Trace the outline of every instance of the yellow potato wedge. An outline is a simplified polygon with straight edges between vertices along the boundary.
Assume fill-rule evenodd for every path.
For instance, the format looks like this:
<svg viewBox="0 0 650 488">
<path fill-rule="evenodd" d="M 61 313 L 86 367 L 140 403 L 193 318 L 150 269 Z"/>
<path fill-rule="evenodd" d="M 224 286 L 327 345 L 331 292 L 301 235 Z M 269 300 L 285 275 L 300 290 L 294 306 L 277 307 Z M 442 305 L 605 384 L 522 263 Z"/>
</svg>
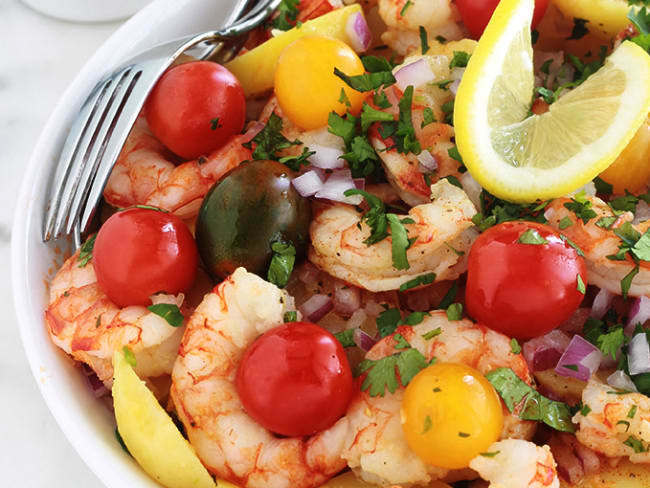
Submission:
<svg viewBox="0 0 650 488">
<path fill-rule="evenodd" d="M 315 19 L 307 21 L 299 27 L 295 27 L 267 41 L 255 48 L 237 57 L 225 65 L 238 79 L 242 85 L 246 96 L 256 95 L 273 88 L 275 68 L 278 58 L 285 47 L 297 39 L 309 35 L 315 35 L 333 38 L 349 43 L 348 37 L 346 33 L 346 23 L 350 15 L 362 12 L 361 6 L 357 3 L 346 7 L 332 11 Z"/>
<path fill-rule="evenodd" d="M 614 37 L 631 22 L 627 19 L 627 14 L 630 9 L 627 0 L 553 0 L 553 4 L 569 19 L 578 18 L 588 20 L 587 28 L 591 32 L 600 36 L 604 39 L 610 39 Z"/>
<path fill-rule="evenodd" d="M 139 378 L 121 352 L 115 352 L 113 357 L 114 375 L 113 393 L 115 415 L 119 432 L 131 454 L 138 463 L 152 478 L 167 488 L 216 488 L 215 482 L 196 455 L 192 447 L 181 434 L 172 420 L 155 398 L 153 394 Z M 219 488 L 236 488 L 235 486 L 219 480 Z"/>
<path fill-rule="evenodd" d="M 377 485 L 367 483 L 357 478 L 353 472 L 349 471 L 332 479 L 325 484 L 320 488 L 377 488 Z M 452 488 L 447 484 L 439 481 L 435 481 L 426 488 Z"/>
</svg>

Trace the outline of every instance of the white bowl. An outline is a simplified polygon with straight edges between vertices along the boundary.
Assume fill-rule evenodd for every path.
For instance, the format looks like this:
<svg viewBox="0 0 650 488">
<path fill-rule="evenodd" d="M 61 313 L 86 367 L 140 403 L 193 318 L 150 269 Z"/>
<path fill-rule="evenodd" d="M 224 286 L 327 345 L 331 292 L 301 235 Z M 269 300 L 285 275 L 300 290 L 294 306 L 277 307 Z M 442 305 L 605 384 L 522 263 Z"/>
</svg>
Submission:
<svg viewBox="0 0 650 488">
<path fill-rule="evenodd" d="M 110 488 L 159 488 L 119 446 L 114 435 L 115 424 L 113 416 L 102 403 L 94 398 L 79 370 L 51 341 L 46 330 L 43 313 L 47 303 L 47 282 L 55 270 L 54 263 L 61 264 L 62 251 L 68 244 L 64 241 L 46 244 L 40 240 L 47 185 L 55 166 L 69 127 L 88 92 L 113 66 L 141 50 L 166 40 L 220 27 L 231 11 L 233 0 L 157 0 L 136 15 L 109 38 L 88 62 L 67 90 L 51 115 L 37 143 L 28 166 L 17 204 L 12 241 L 12 276 L 15 305 L 22 340 L 33 373 L 47 405 L 64 433 L 82 458 L 103 483 Z"/>
<path fill-rule="evenodd" d="M 80 22 L 99 22 L 112 21 L 126 18 L 139 10 L 147 4 L 151 0 L 112 0 L 108 1 L 104 0 L 24 0 L 22 1 L 34 9 L 49 16 L 59 19 Z"/>
</svg>

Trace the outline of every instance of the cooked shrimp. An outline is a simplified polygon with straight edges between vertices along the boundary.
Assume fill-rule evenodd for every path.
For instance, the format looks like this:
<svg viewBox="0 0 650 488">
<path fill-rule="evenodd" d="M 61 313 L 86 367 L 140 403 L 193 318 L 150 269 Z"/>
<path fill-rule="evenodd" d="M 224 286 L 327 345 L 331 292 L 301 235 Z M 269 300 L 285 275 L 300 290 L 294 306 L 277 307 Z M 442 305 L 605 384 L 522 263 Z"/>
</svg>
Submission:
<svg viewBox="0 0 650 488">
<path fill-rule="evenodd" d="M 99 288 L 91 261 L 81 267 L 79 260 L 79 250 L 67 260 L 51 282 L 50 289 L 49 305 L 45 312 L 47 328 L 54 343 L 75 359 L 90 366 L 104 384 L 110 388 L 113 374 L 112 357 L 114 352 L 128 346 L 134 354 L 137 362 L 135 370 L 141 378 L 152 378 L 171 373 L 184 328 L 171 327 L 164 319 L 141 306 L 130 306 L 120 309 Z M 180 303 L 174 296 L 157 297 L 158 303 Z"/>
<path fill-rule="evenodd" d="M 450 480 L 471 479 L 476 476 L 470 471 L 451 471 L 428 464 L 416 455 L 409 447 L 403 432 L 400 417 L 403 388 L 399 388 L 393 395 L 387 392 L 385 396 L 370 397 L 367 392 L 360 392 L 352 401 L 347 414 L 350 427 L 343 456 L 358 476 L 369 482 L 379 484 L 427 484 L 433 480 L 446 478 Z M 532 378 L 522 354 L 512 354 L 509 338 L 469 320 L 449 321 L 444 311 L 434 311 L 419 324 L 411 327 L 401 327 L 397 330 L 410 345 L 418 350 L 429 360 L 435 357 L 440 361 L 463 363 L 474 367 L 483 373 L 502 367 L 510 367 L 521 378 L 531 384 Z M 537 425 L 533 422 L 522 420 L 512 414 L 504 407 L 504 425 L 501 438 L 531 438 Z M 398 344 L 392 336 L 388 336 L 376 344 L 367 354 L 366 359 L 377 360 L 400 351 L 394 347 Z M 439 328 L 442 333 L 427 341 L 422 335 Z"/>
<path fill-rule="evenodd" d="M 485 456 L 479 455 L 470 462 L 470 467 L 479 473 L 482 478 L 490 482 L 489 488 L 559 488 L 559 481 L 556 470 L 556 463 L 548 446 L 538 446 L 531 442 L 515 439 L 506 439 L 492 444 L 487 451 L 495 455 Z"/>
<path fill-rule="evenodd" d="M 597 215 L 585 224 L 575 213 L 563 205 L 571 200 L 564 198 L 559 198 L 550 203 L 544 213 L 550 225 L 559 229 L 561 233 L 573 241 L 585 254 L 589 284 L 604 288 L 615 294 L 621 294 L 621 280 L 627 275 L 634 270 L 636 265 L 628 255 L 624 261 L 607 259 L 607 256 L 616 254 L 622 241 L 613 230 L 619 227 L 625 222 L 634 220 L 631 212 L 622 213 L 609 229 L 597 225 L 601 218 L 612 218 L 614 214 L 608 205 L 597 197 L 587 197 L 592 204 L 592 208 Z M 650 262 L 639 261 L 639 272 L 633 279 L 628 294 L 632 296 L 642 296 L 650 293 Z M 650 220 L 633 226 L 639 233 L 644 233 L 650 226 Z M 560 221 L 565 218 L 570 219 L 572 225 L 560 230 Z"/>
<path fill-rule="evenodd" d="M 108 204 L 118 207 L 126 207 L 137 204 L 154 206 L 172 212 L 185 220 L 196 216 L 203 198 L 211 186 L 228 171 L 246 160 L 251 160 L 251 151 L 241 145 L 252 139 L 263 126 L 258 123 L 253 123 L 247 132 L 231 137 L 227 143 L 208 156 L 176 165 L 173 161 L 174 157 L 151 133 L 144 116 L 139 116 L 113 169 L 104 191 L 104 197 Z"/>
<path fill-rule="evenodd" d="M 592 377 L 583 392 L 582 403 L 591 410 L 577 413 L 572 422 L 580 424 L 576 436 L 579 442 L 597 452 L 609 457 L 629 456 L 630 460 L 635 463 L 650 463 L 650 453 L 648 449 L 650 442 L 650 398 L 640 393 L 619 393 L 613 388 Z"/>
<path fill-rule="evenodd" d="M 381 160 L 389 180 L 404 201 L 412 206 L 428 202 L 430 184 L 450 175 L 462 181 L 461 164 L 450 156 L 449 152 L 455 145 L 452 141 L 455 132 L 452 126 L 444 122 L 446 114 L 441 110 L 444 104 L 453 100 L 453 94 L 448 88 L 450 84 L 459 82 L 464 68 L 449 69 L 455 51 L 462 51 L 471 54 L 475 48 L 476 42 L 468 40 L 444 44 L 433 42 L 427 55 L 416 55 L 408 57 L 401 66 L 396 67 L 395 71 L 406 65 L 423 60 L 428 64 L 436 82 L 447 82 L 439 86 L 429 83 L 415 87 L 412 107 L 412 121 L 416 137 L 422 149 L 428 151 L 435 161 L 436 170 L 428 170 L 419 164 L 418 158 L 414 153 L 403 154 L 398 151 L 390 139 L 384 140 L 376 129 L 370 132 L 370 140 Z M 397 113 L 397 101 L 400 95 L 399 90 L 394 86 L 385 90 L 393 106 L 383 110 L 392 113 Z M 430 110 L 436 122 L 424 123 L 424 109 Z"/>
<path fill-rule="evenodd" d="M 369 246 L 362 242 L 371 234 L 368 226 L 361 223 L 361 214 L 353 207 L 341 204 L 331 205 L 316 211 L 310 229 L 312 244 L 308 253 L 309 260 L 323 270 L 340 279 L 374 292 L 398 289 L 401 285 L 418 276 L 432 272 L 436 274 L 436 281 L 455 279 L 466 270 L 467 252 L 478 233 L 470 220 L 477 210 L 463 191 L 444 180 L 442 180 L 431 187 L 431 203 L 412 208 L 407 215 L 416 222 L 405 225 L 411 238 L 418 238 L 406 252 L 410 267 L 406 270 L 397 270 L 392 266 L 391 237 Z"/>
<path fill-rule="evenodd" d="M 460 17 L 458 12 L 451 0 L 438 0 L 412 1 L 406 6 L 408 0 L 378 0 L 379 13 L 388 28 L 381 36 L 382 41 L 402 56 L 420 47 L 419 27 L 424 26 L 430 38 L 441 36 L 448 40 L 456 40 L 462 38 L 462 31 L 458 24 Z"/>
<path fill-rule="evenodd" d="M 239 267 L 233 274 L 207 295 L 190 318 L 173 372 L 171 395 L 178 414 L 186 429 L 190 441 L 203 463 L 213 474 L 236 483 L 245 488 L 302 488 L 319 486 L 346 466 L 340 456 L 348 423 L 347 418 L 342 418 L 330 428 L 309 438 L 278 438 L 258 424 L 245 413 L 234 383 L 238 364 L 245 350 L 258 335 L 282 323 L 285 311 L 295 310 L 293 299 L 284 291 Z"/>
</svg>

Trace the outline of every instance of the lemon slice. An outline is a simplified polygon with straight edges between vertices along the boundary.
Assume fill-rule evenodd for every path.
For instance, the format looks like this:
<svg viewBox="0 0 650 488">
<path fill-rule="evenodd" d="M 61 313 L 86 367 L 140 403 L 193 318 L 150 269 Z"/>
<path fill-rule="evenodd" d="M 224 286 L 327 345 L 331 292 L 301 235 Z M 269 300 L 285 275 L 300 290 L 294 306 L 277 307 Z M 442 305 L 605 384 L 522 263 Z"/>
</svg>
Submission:
<svg viewBox="0 0 650 488">
<path fill-rule="evenodd" d="M 131 454 L 145 471 L 154 479 L 166 488 L 216 488 L 215 483 L 196 455 L 193 449 L 181 434 L 170 417 L 160 405 L 152 393 L 138 377 L 121 352 L 115 352 L 113 357 L 114 379 L 112 390 L 116 420 L 119 432 Z M 219 480 L 219 487 L 228 488 L 238 488 L 229 483 Z"/>
<path fill-rule="evenodd" d="M 624 42 L 607 60 L 602 68 L 576 89 L 562 96 L 545 114 L 528 116 L 533 95 L 534 81 L 530 27 L 535 0 L 501 0 L 475 50 L 460 84 L 455 102 L 454 119 L 457 146 L 470 173 L 488 191 L 503 199 L 525 202 L 562 196 L 585 184 L 611 164 L 627 145 L 650 111 L 650 56 L 634 43 Z"/>
</svg>

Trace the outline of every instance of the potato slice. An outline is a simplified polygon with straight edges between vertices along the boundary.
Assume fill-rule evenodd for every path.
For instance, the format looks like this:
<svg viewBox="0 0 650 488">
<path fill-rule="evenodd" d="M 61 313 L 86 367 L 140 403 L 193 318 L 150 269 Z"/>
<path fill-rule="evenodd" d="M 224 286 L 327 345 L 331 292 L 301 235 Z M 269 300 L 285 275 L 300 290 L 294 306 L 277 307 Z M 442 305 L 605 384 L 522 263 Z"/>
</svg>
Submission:
<svg viewBox="0 0 650 488">
<path fill-rule="evenodd" d="M 275 68 L 278 58 L 285 47 L 297 39 L 309 35 L 324 36 L 337 39 L 347 43 L 350 42 L 346 33 L 346 24 L 350 15 L 362 12 L 361 5 L 353 4 L 346 7 L 332 11 L 315 19 L 307 21 L 299 27 L 295 27 L 268 40 L 254 49 L 239 56 L 225 65 L 238 79 L 242 85 L 246 96 L 256 95 L 273 88 Z"/>
<path fill-rule="evenodd" d="M 578 484 L 571 484 L 561 481 L 560 488 L 640 488 L 650 486 L 650 466 L 641 464 L 634 464 L 626 460 L 621 462 L 615 467 L 611 467 L 603 463 L 601 472 L 595 475 L 586 478 Z"/>
<path fill-rule="evenodd" d="M 121 352 L 115 352 L 113 357 L 114 379 L 112 391 L 116 421 L 120 434 L 130 453 L 145 471 L 155 480 L 167 488 L 216 488 L 215 483 L 206 469 L 201 463 L 191 446 L 181 434 L 170 417 L 160 405 L 152 393 L 138 377 Z M 219 480 L 219 488 L 238 488 L 228 483 Z"/>
</svg>

